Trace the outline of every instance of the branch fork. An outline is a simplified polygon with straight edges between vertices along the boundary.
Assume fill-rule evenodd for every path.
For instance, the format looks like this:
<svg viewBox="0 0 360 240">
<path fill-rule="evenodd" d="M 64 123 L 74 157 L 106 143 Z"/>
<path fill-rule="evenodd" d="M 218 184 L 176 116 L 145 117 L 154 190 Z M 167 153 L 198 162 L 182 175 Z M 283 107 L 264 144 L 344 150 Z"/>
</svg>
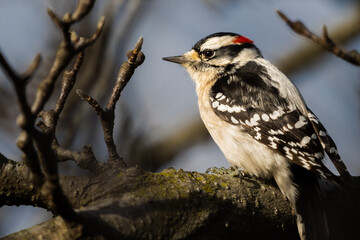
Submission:
<svg viewBox="0 0 360 240">
<path fill-rule="evenodd" d="M 80 98 L 88 103 L 94 110 L 100 119 L 104 134 L 104 139 L 108 150 L 109 158 L 108 162 L 110 166 L 117 166 L 123 169 L 126 165 L 122 158 L 121 158 L 117 152 L 113 137 L 113 131 L 115 115 L 115 106 L 120 97 L 121 92 L 125 87 L 134 73 L 136 68 L 143 63 L 145 57 L 141 50 L 144 38 L 140 37 L 135 46 L 133 50 L 128 53 L 128 61 L 124 62 L 120 68 L 116 82 L 106 108 L 104 110 L 96 100 L 78 88 L 76 91 Z"/>
</svg>

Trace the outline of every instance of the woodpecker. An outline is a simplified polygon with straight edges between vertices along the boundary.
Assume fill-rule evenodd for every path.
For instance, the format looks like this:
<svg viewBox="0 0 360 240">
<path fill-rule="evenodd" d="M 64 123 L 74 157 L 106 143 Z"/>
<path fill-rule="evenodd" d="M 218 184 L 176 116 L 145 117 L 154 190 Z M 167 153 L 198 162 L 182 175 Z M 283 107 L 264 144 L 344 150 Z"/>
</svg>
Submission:
<svg viewBox="0 0 360 240">
<path fill-rule="evenodd" d="M 198 41 L 191 50 L 180 56 L 165 57 L 164 60 L 183 65 L 194 81 L 198 98 L 198 105 L 201 117 L 208 131 L 225 156 L 229 163 L 236 166 L 257 177 L 274 180 L 282 192 L 294 206 L 296 212 L 299 235 L 302 240 L 323 239 L 329 239 L 329 233 L 324 209 L 321 204 L 321 198 L 319 194 L 319 177 L 339 186 L 343 186 L 343 182 L 350 181 L 351 176 L 338 153 L 336 145 L 320 121 L 307 106 L 299 91 L 285 75 L 271 63 L 264 59 L 260 51 L 251 39 L 238 34 L 226 32 L 218 32 L 210 35 Z M 333 174 L 323 163 L 325 152 L 341 175 L 341 179 Z"/>
</svg>

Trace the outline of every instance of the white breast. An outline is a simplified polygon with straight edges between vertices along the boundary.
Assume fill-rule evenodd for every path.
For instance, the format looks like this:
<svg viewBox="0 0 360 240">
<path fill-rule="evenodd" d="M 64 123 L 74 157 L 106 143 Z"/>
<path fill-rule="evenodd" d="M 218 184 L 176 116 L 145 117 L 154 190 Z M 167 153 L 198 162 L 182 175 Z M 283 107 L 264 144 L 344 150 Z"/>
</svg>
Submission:
<svg viewBox="0 0 360 240">
<path fill-rule="evenodd" d="M 201 117 L 205 125 L 213 139 L 219 147 L 229 162 L 229 163 L 238 167 L 253 175 L 264 178 L 274 178 L 278 185 L 282 191 L 286 189 L 286 196 L 291 200 L 295 200 L 297 193 L 297 191 L 292 182 L 292 175 L 289 167 L 289 163 L 285 156 L 280 154 L 263 144 L 259 142 L 243 131 L 239 125 L 233 125 L 219 118 L 212 109 L 209 98 L 209 93 L 213 82 L 205 82 L 195 81 L 197 86 L 196 89 L 198 96 L 198 104 Z"/>
</svg>

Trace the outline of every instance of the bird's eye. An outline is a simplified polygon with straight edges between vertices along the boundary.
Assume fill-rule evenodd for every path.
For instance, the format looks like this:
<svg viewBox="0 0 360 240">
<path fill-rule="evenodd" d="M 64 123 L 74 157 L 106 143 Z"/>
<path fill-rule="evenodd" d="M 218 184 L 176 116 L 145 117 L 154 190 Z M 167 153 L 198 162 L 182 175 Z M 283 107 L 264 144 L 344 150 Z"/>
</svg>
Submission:
<svg viewBox="0 0 360 240">
<path fill-rule="evenodd" d="M 211 58 L 215 55 L 215 51 L 211 50 L 204 50 L 202 53 L 202 55 L 205 56 L 203 57 L 208 59 Z"/>
</svg>

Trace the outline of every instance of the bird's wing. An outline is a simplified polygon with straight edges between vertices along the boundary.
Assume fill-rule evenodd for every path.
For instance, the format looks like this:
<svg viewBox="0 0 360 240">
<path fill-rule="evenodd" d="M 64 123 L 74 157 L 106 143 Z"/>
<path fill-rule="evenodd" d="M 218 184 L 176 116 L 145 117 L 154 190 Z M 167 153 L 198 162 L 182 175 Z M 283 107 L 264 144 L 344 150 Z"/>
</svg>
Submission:
<svg viewBox="0 0 360 240">
<path fill-rule="evenodd" d="M 332 182 L 337 185 L 341 185 L 341 181 L 329 170 L 325 167 L 322 161 L 324 154 L 322 146 L 317 133 L 308 117 L 303 115 L 300 110 L 290 103 L 288 99 L 282 98 L 275 87 L 267 85 L 260 76 L 264 70 L 258 65 L 258 70 L 254 64 L 250 64 L 250 66 L 245 66 L 229 74 L 221 76 L 211 89 L 210 96 L 210 102 L 213 110 L 220 118 L 229 123 L 234 125 L 238 125 L 241 130 L 246 132 L 255 139 L 283 155 L 292 163 L 299 165 Z"/>
<path fill-rule="evenodd" d="M 316 116 L 310 109 L 306 109 L 308 110 L 308 118 L 310 121 L 317 136 L 318 137 L 322 147 L 331 160 L 334 165 L 341 176 L 345 181 L 351 181 L 351 176 L 341 158 L 338 152 L 337 146 L 318 118 Z"/>
</svg>

